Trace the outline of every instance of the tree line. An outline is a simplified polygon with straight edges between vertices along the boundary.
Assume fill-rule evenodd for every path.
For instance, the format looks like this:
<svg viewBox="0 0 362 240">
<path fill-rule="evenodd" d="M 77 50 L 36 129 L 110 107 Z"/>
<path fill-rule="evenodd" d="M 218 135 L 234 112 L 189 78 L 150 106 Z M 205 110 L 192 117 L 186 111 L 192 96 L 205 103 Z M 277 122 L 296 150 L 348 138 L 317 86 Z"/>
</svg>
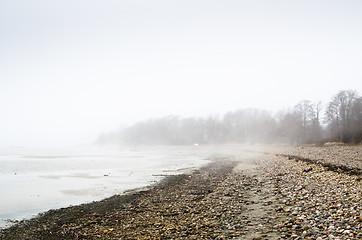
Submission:
<svg viewBox="0 0 362 240">
<path fill-rule="evenodd" d="M 345 90 L 337 93 L 331 99 L 324 107 L 321 102 L 314 103 L 308 100 L 301 101 L 291 108 L 273 113 L 269 111 L 258 109 L 241 109 L 234 111 L 230 111 L 222 115 L 211 115 L 207 117 L 196 117 L 184 118 L 172 115 L 140 122 L 126 128 L 116 131 L 100 135 L 97 141 L 99 143 L 152 144 L 165 144 L 178 145 L 201 144 L 238 143 L 288 143 L 292 144 L 315 143 L 320 143 L 328 141 L 335 141 L 349 143 L 360 143 L 362 140 L 362 99 L 356 91 L 352 90 Z"/>
</svg>

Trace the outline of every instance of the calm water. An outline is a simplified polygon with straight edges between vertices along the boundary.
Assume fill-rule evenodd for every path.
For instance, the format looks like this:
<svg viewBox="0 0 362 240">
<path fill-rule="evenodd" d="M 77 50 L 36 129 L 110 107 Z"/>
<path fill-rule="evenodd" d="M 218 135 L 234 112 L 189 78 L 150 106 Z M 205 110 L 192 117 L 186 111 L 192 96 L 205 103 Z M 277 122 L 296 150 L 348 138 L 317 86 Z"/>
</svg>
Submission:
<svg viewBox="0 0 362 240">
<path fill-rule="evenodd" d="M 0 149 L 0 189 L 1 193 L 0 208 L 0 226 L 4 227 L 7 223 L 7 219 L 19 219 L 29 218 L 39 213 L 50 209 L 59 208 L 102 199 L 117 194 L 121 194 L 127 190 L 144 187 L 159 181 L 166 175 L 177 174 L 193 170 L 207 163 L 210 156 L 217 154 L 216 150 L 210 146 L 166 147 L 138 147 L 133 148 L 97 147 L 92 146 L 53 150 L 17 148 Z"/>
</svg>

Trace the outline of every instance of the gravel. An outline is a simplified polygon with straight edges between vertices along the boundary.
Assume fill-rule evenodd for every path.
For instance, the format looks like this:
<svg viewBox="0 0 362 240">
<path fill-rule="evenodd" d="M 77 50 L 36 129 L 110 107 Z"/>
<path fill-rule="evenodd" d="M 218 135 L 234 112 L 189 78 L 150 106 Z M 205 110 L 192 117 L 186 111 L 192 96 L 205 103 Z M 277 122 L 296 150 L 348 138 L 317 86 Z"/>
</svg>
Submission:
<svg viewBox="0 0 362 240">
<path fill-rule="evenodd" d="M 304 146 L 287 150 L 269 151 L 247 161 L 237 155 L 214 159 L 212 163 L 190 174 L 185 174 L 169 177 L 153 188 L 120 196 L 115 196 L 99 202 L 50 211 L 30 220 L 21 222 L 11 227 L 0 231 L 0 239 L 171 239 L 326 239 L 362 239 L 362 192 L 360 175 L 357 170 L 361 167 L 361 146 L 330 146 L 322 147 Z M 325 163 L 335 166 L 347 166 L 346 170 L 327 167 Z M 348 169 L 355 172 L 351 175 Z"/>
<path fill-rule="evenodd" d="M 339 166 L 346 166 L 354 173 L 356 168 L 360 168 L 362 159 L 362 147 L 360 146 L 331 146 L 321 147 L 307 146 L 296 148 L 283 154 L 276 156 L 267 156 L 262 160 L 259 161 L 260 165 L 268 174 L 269 178 L 273 179 L 280 201 L 284 205 L 277 210 L 289 220 L 283 221 L 276 227 L 285 238 L 304 239 L 362 239 L 362 188 L 360 174 L 349 174 L 349 171 L 342 171 L 338 168 L 325 167 L 330 165 Z M 298 156 L 299 158 L 316 160 L 318 161 L 301 161 L 289 156 Z"/>
</svg>

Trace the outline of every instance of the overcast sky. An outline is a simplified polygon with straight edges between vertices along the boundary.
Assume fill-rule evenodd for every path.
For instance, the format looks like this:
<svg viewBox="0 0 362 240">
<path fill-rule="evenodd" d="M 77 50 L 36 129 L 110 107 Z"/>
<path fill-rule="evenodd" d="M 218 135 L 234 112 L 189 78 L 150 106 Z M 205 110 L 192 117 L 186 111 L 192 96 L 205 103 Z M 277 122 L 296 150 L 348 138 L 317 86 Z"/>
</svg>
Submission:
<svg viewBox="0 0 362 240">
<path fill-rule="evenodd" d="M 326 102 L 341 89 L 354 89 L 362 93 L 362 1 L 315 1 L 242 1 L 183 0 L 178 1 L 96 0 L 61 0 L 56 1 L 0 0 L 0 145 L 13 146 L 52 144 L 74 144 L 92 142 L 101 132 L 119 128 L 123 124 L 129 124 L 152 117 L 159 117 L 170 114 L 185 116 L 199 116 L 250 107 L 267 109 L 272 111 L 294 105 L 302 99 Z"/>
</svg>

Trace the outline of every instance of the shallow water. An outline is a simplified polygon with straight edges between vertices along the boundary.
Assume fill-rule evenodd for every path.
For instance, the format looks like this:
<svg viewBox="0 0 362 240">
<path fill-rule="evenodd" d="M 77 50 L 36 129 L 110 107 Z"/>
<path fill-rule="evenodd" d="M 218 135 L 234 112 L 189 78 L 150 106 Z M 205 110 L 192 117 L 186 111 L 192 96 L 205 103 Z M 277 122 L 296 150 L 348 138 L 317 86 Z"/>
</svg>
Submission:
<svg viewBox="0 0 362 240">
<path fill-rule="evenodd" d="M 14 219 L 18 220 L 29 218 L 39 213 L 51 209 L 65 207 L 98 200 L 117 194 L 122 194 L 127 190 L 144 187 L 159 181 L 166 175 L 177 174 L 193 170 L 209 162 L 208 158 L 215 153 L 215 148 L 208 146 L 170 147 L 144 147 L 124 148 L 87 146 L 67 149 L 48 150 L 18 148 L 14 149 L 0 149 L 0 189 L 2 197 L 0 203 L 0 227 L 7 226 L 7 219 Z"/>
</svg>

